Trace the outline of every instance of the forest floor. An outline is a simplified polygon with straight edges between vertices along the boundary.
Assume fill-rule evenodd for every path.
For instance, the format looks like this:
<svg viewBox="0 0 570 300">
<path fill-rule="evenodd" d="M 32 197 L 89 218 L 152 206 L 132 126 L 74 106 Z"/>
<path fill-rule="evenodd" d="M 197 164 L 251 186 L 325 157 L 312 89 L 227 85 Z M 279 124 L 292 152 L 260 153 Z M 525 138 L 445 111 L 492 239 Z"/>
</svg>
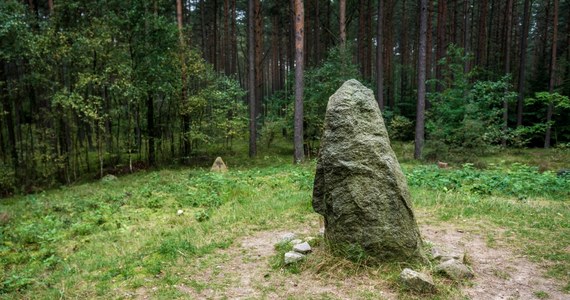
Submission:
<svg viewBox="0 0 570 300">
<path fill-rule="evenodd" d="M 169 169 L 141 172 L 116 179 L 67 187 L 41 193 L 0 200 L 0 264 L 0 299 L 59 299 L 75 298 L 98 299 L 444 299 L 570 299 L 570 179 L 556 176 L 553 172 L 540 172 L 517 162 L 533 165 L 534 154 L 525 153 L 520 155 L 511 153 L 506 157 L 489 157 L 489 168 L 481 170 L 469 165 L 452 165 L 450 169 L 439 169 L 433 165 L 410 163 L 402 153 L 403 167 L 408 179 L 418 223 L 427 249 L 432 247 L 464 253 L 468 264 L 476 274 L 474 280 L 454 282 L 434 272 L 434 263 L 410 266 L 432 275 L 437 287 L 434 294 L 416 294 L 405 291 L 397 277 L 406 264 L 388 264 L 370 267 L 331 255 L 319 238 L 320 216 L 313 212 L 310 204 L 315 163 L 292 166 L 289 157 L 261 156 L 253 166 L 231 157 L 225 158 L 231 170 L 226 174 L 211 173 L 206 169 Z M 285 268 L 282 262 L 282 253 L 274 246 L 286 232 L 316 237 L 313 252 L 301 263 Z M 569 167 L 570 153 L 556 154 L 557 168 Z"/>
</svg>

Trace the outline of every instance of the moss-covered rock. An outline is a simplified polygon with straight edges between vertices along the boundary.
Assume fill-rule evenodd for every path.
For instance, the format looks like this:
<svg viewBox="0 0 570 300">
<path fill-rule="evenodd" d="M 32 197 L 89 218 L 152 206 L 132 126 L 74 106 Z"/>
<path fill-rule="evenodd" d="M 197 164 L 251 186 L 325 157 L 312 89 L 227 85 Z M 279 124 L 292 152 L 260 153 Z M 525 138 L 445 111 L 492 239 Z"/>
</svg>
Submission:
<svg viewBox="0 0 570 300">
<path fill-rule="evenodd" d="M 369 256 L 382 261 L 411 261 L 424 260 L 421 248 L 422 243 L 410 201 L 410 196 L 406 181 L 394 152 L 391 148 L 388 135 L 378 106 L 371 90 L 355 80 L 348 80 L 329 100 L 326 113 L 324 129 L 316 172 L 312 203 L 316 212 L 324 216 L 325 222 L 325 237 L 334 249 L 361 249 Z"/>
</svg>

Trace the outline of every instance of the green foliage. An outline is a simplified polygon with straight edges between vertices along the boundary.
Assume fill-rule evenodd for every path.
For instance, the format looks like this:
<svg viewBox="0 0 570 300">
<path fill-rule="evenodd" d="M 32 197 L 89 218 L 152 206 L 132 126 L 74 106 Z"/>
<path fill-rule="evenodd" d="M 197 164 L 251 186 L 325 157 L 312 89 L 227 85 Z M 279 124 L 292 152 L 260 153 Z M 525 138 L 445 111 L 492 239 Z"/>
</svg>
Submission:
<svg viewBox="0 0 570 300">
<path fill-rule="evenodd" d="M 323 127 L 324 117 L 329 98 L 346 80 L 353 79 L 361 80 L 358 70 L 356 65 L 352 64 L 351 54 L 347 51 L 342 51 L 338 48 L 332 48 L 329 52 L 326 60 L 319 66 L 313 69 L 310 69 L 305 72 L 304 109 L 304 127 L 306 139 L 314 141 L 320 139 Z"/>
<path fill-rule="evenodd" d="M 386 110 L 383 115 L 390 138 L 390 140 L 404 141 L 408 141 L 413 140 L 415 127 L 414 122 L 404 116 L 400 115 L 395 115 L 390 111 Z"/>
<path fill-rule="evenodd" d="M 568 199 L 570 196 L 570 179 L 558 176 L 555 173 L 547 171 L 539 174 L 537 167 L 530 167 L 522 164 L 514 163 L 507 169 L 502 165 L 491 165 L 491 168 L 487 170 L 479 170 L 474 168 L 472 164 L 464 164 L 461 169 L 455 170 L 440 169 L 435 166 L 423 166 L 415 168 L 407 174 L 408 182 L 411 186 L 423 187 L 445 192 L 452 191 L 461 191 L 469 193 L 484 195 L 498 195 L 515 197 L 519 199 L 524 199 L 532 197 L 542 197 L 552 199 Z"/>
<path fill-rule="evenodd" d="M 432 149 L 425 155 L 440 159 L 444 153 L 443 148 L 463 148 L 482 152 L 489 146 L 497 143 L 503 138 L 502 121 L 503 102 L 512 102 L 516 97 L 509 82 L 511 81 L 510 77 L 506 76 L 497 81 L 478 81 L 471 83 L 474 73 L 464 73 L 464 63 L 471 58 L 465 55 L 462 49 L 452 45 L 448 50 L 448 57 L 438 63 L 445 65 L 444 80 L 438 83 L 443 86 L 443 91 L 430 94 L 429 98 L 432 103 L 431 108 L 428 112 L 426 127 L 428 135 L 427 147 Z"/>
<path fill-rule="evenodd" d="M 333 48 L 328 52 L 328 56 L 320 66 L 306 70 L 304 74 L 304 140 L 313 151 L 313 144 L 320 139 L 322 132 L 326 109 L 329 98 L 346 80 L 353 79 L 361 79 L 356 65 L 351 63 L 351 55 L 348 51 L 343 52 L 338 48 Z M 271 98 L 268 107 L 268 114 L 264 121 L 264 125 L 262 131 L 266 144 L 269 146 L 276 136 L 284 129 L 289 132 L 293 130 L 294 97 L 292 88 L 289 94 L 282 93 L 278 93 Z"/>
</svg>

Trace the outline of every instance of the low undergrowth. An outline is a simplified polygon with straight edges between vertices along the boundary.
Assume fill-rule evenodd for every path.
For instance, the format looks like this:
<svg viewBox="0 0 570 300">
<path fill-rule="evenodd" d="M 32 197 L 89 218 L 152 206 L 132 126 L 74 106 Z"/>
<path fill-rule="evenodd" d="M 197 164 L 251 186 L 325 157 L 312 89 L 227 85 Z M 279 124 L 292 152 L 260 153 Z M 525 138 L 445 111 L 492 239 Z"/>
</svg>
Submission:
<svg viewBox="0 0 570 300">
<path fill-rule="evenodd" d="M 310 204 L 314 171 L 314 163 L 293 167 L 288 160 L 281 157 L 266 157 L 254 168 L 234 168 L 226 174 L 211 173 L 203 169 L 183 169 L 142 172 L 112 181 L 87 184 L 1 200 L 0 205 L 0 299 L 62 298 L 121 298 L 153 290 L 152 298 L 172 299 L 187 296 L 172 286 L 186 280 L 189 265 L 200 264 L 215 266 L 221 256 L 216 251 L 233 246 L 235 240 L 259 230 L 286 229 L 304 224 L 315 217 Z M 461 224 L 483 224 L 499 245 L 512 245 L 516 251 L 548 265 L 548 275 L 570 283 L 570 256 L 567 248 L 570 243 L 570 185 L 569 179 L 521 165 L 499 165 L 482 171 L 466 165 L 459 169 L 444 170 L 429 166 L 405 164 L 404 168 L 408 177 L 415 209 L 432 222 L 451 222 Z M 340 280 L 363 270 L 387 282 L 386 288 L 400 294 L 403 298 L 422 299 L 426 297 L 406 294 L 398 289 L 397 275 L 403 266 L 391 264 L 370 270 L 359 264 L 342 260 L 341 264 L 323 251 L 297 267 L 297 272 L 313 271 L 320 276 L 338 276 Z M 196 290 L 211 288 L 223 292 L 228 283 L 213 280 L 204 286 L 186 283 Z M 458 292 L 453 287 L 429 296 L 434 299 L 443 299 Z M 177 210 L 184 213 L 178 217 Z"/>
<path fill-rule="evenodd" d="M 559 175 L 551 171 L 539 172 L 537 167 L 531 167 L 517 162 L 509 165 L 501 164 L 491 164 L 488 168 L 481 170 L 474 168 L 473 164 L 463 164 L 461 168 L 452 170 L 446 169 L 440 169 L 434 165 L 418 166 L 407 172 L 408 184 L 413 187 L 419 187 L 443 191 L 459 191 L 488 196 L 500 196 L 515 197 L 522 200 L 533 197 L 540 197 L 555 200 L 561 200 L 570 199 L 570 175 Z"/>
</svg>

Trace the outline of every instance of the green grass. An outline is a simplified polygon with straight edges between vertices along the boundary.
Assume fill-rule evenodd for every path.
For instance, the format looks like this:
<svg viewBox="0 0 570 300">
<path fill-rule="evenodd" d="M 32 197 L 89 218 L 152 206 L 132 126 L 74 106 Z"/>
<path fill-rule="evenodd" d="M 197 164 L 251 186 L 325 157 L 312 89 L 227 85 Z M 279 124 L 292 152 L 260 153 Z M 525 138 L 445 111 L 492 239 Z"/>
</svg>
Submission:
<svg viewBox="0 0 570 300">
<path fill-rule="evenodd" d="M 105 299 L 126 297 L 139 289 L 154 290 L 153 297 L 168 299 L 186 296 L 172 286 L 181 282 L 198 291 L 210 288 L 223 291 L 228 282 L 185 281 L 184 274 L 190 264 L 200 269 L 212 267 L 225 258 L 222 250 L 231 247 L 237 239 L 262 230 L 289 229 L 316 219 L 310 203 L 315 162 L 293 167 L 290 156 L 263 154 L 254 161 L 240 156 L 223 157 L 231 168 L 227 174 L 213 174 L 204 169 L 182 168 L 145 171 L 121 177 L 117 181 L 88 183 L 35 194 L 4 199 L 0 203 L 0 299 L 100 298 Z M 429 218 L 428 222 L 466 224 L 477 224 L 485 229 L 485 237 L 489 246 L 497 247 L 510 244 L 517 253 L 528 255 L 534 261 L 548 262 L 548 276 L 570 283 L 570 195 L 570 180 L 557 178 L 552 172 L 541 173 L 531 167 L 498 162 L 482 171 L 469 166 L 448 170 L 441 170 L 415 162 L 408 163 L 408 155 L 402 155 L 416 209 Z M 340 279 L 364 272 L 369 276 L 388 282 L 387 287 L 405 299 L 433 298 L 444 299 L 457 293 L 457 286 L 448 287 L 444 279 L 435 277 L 440 291 L 434 295 L 413 295 L 399 289 L 397 275 L 403 266 L 391 264 L 370 269 L 348 261 L 338 264 L 338 260 L 323 253 L 318 260 L 311 259 L 293 268 L 286 276 L 296 276 L 300 272 L 317 272 Z M 273 260 L 274 270 L 268 265 L 268 272 L 279 272 L 280 262 Z M 409 151 L 407 144 L 397 144 L 396 151 Z M 185 211 L 182 216 L 175 215 L 178 209 Z M 523 156 L 520 161 L 529 162 Z"/>
</svg>

